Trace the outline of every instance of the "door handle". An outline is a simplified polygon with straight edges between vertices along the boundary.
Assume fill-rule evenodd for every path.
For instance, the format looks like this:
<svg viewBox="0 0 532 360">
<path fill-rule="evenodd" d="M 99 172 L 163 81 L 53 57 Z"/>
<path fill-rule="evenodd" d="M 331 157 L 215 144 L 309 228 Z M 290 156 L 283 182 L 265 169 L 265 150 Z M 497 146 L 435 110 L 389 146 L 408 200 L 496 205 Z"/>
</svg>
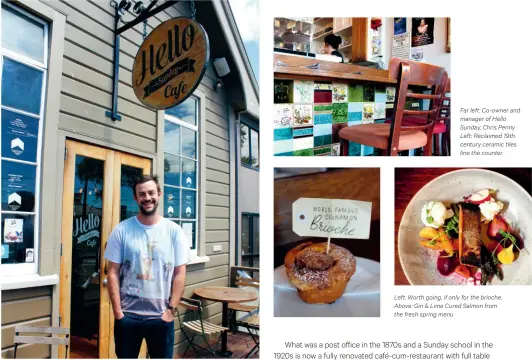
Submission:
<svg viewBox="0 0 532 360">
<path fill-rule="evenodd" d="M 104 278 L 103 282 L 103 286 L 105 286 L 106 287 L 108 282 L 107 278 Z"/>
</svg>

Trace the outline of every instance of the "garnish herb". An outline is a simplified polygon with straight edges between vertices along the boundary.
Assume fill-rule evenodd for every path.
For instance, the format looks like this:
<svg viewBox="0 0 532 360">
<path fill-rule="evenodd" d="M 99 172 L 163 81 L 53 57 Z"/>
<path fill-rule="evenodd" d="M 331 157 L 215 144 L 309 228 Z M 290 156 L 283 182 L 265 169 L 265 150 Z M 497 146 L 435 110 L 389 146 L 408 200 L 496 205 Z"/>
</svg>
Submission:
<svg viewBox="0 0 532 360">
<path fill-rule="evenodd" d="M 501 242 L 507 240 L 507 239 L 510 240 L 519 251 L 522 251 L 517 244 L 517 240 L 516 239 L 510 232 L 506 232 L 502 229 L 500 229 L 499 232 L 503 237 L 503 238 L 501 241 Z"/>
</svg>

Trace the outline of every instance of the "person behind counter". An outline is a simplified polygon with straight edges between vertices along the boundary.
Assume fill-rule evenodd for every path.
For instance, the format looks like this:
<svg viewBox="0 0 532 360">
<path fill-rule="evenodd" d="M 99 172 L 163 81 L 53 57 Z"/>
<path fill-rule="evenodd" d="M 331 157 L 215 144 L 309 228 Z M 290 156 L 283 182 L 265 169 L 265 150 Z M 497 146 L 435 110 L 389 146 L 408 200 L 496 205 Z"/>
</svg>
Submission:
<svg viewBox="0 0 532 360">
<path fill-rule="evenodd" d="M 323 48 L 325 53 L 330 55 L 334 55 L 340 57 L 342 64 L 344 61 L 343 56 L 338 50 L 339 47 L 342 42 L 342 38 L 333 34 L 330 34 L 325 37 L 324 42 L 324 46 Z"/>
</svg>

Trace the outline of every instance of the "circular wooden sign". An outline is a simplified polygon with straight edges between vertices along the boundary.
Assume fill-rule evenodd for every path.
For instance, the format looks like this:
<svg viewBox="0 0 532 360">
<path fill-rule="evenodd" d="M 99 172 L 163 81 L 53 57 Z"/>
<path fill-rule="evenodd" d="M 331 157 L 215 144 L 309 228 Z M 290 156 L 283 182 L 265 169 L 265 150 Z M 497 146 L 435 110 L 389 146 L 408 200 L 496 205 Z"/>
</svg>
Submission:
<svg viewBox="0 0 532 360">
<path fill-rule="evenodd" d="M 132 75 L 132 85 L 135 93 L 140 102 L 148 107 L 155 109 L 166 109 L 180 104 L 193 93 L 203 77 L 209 60 L 209 42 L 207 34 L 201 24 L 192 19 L 184 17 L 177 17 L 164 22 L 155 28 L 144 41 L 140 47 L 135 58 Z"/>
</svg>

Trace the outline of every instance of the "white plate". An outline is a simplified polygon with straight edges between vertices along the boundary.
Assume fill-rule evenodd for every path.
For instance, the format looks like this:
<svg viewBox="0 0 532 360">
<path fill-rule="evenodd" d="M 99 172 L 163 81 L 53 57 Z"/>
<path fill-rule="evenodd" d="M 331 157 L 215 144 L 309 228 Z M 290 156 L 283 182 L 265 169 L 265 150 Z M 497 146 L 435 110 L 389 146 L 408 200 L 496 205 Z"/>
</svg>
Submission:
<svg viewBox="0 0 532 360">
<path fill-rule="evenodd" d="M 274 274 L 274 316 L 279 317 L 380 317 L 380 263 L 363 258 L 356 257 L 356 271 L 349 281 L 343 296 L 332 304 L 325 305 L 319 304 L 308 304 L 301 300 L 297 293 L 297 289 L 289 282 L 284 265 L 275 269 Z"/>
<path fill-rule="evenodd" d="M 398 232 L 398 251 L 401 264 L 407 278 L 412 285 L 458 285 L 467 283 L 460 275 L 454 274 L 447 277 L 443 276 L 438 272 L 436 262 L 438 251 L 427 249 L 419 245 L 419 232 L 424 226 L 421 220 L 421 209 L 429 200 L 438 200 L 447 204 L 463 200 L 463 197 L 484 188 L 497 189 L 496 199 L 503 202 L 505 206 L 501 214 L 517 231 L 524 241 L 526 251 L 522 252 L 514 263 L 510 265 L 503 265 L 504 280 L 500 281 L 495 277 L 491 284 L 508 284 L 517 285 L 532 284 L 532 209 L 532 198 L 522 187 L 507 177 L 498 173 L 487 170 L 477 169 L 466 169 L 450 172 L 439 177 L 426 184 L 412 199 L 404 212 Z"/>
</svg>

